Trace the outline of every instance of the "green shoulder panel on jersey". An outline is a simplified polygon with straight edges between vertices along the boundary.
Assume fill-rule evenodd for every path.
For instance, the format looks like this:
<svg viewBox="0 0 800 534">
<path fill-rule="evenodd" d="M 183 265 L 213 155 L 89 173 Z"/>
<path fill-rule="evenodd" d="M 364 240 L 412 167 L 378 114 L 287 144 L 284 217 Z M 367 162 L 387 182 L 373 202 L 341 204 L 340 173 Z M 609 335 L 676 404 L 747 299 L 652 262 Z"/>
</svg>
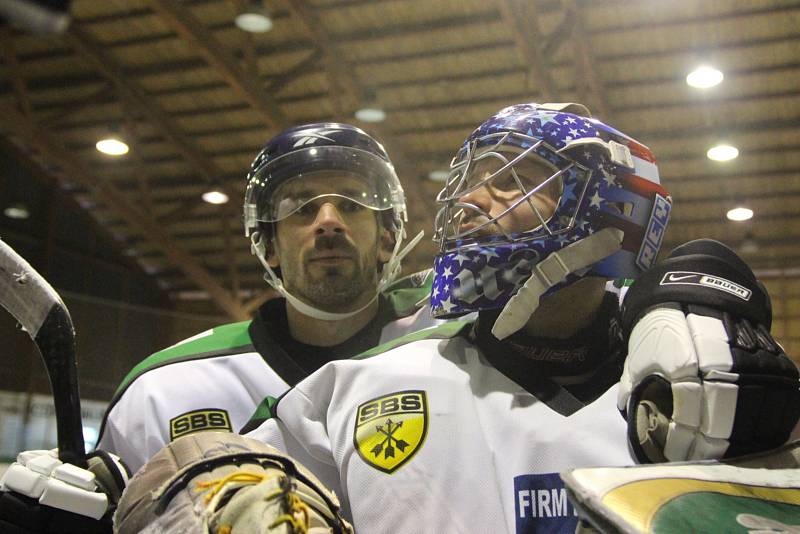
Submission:
<svg viewBox="0 0 800 534">
<path fill-rule="evenodd" d="M 475 319 L 466 319 L 462 320 L 454 320 L 411 333 L 378 346 L 351 358 L 355 360 L 365 359 L 379 354 L 401 345 L 425 339 L 448 339 L 456 336 L 473 323 Z M 278 418 L 276 408 L 283 395 L 279 398 L 267 396 L 257 407 L 247 424 L 239 430 L 239 434 L 245 434 L 254 430 L 269 419 Z M 284 395 L 291 392 L 290 388 Z"/>
<path fill-rule="evenodd" d="M 214 356 L 221 352 L 228 352 L 232 349 L 238 349 L 252 345 L 248 330 L 251 320 L 214 327 L 210 334 L 186 340 L 151 355 L 135 366 L 121 382 L 114 396 L 116 398 L 126 389 L 135 378 L 152 369 L 171 363 Z"/>
<path fill-rule="evenodd" d="M 240 434 L 245 434 L 257 428 L 266 421 L 273 418 L 277 418 L 277 416 L 275 408 L 278 402 L 277 398 L 271 396 L 267 396 L 260 402 L 255 411 L 249 420 L 238 432 Z"/>
<path fill-rule="evenodd" d="M 426 303 L 429 297 L 434 276 L 432 269 L 427 269 L 401 278 L 392 283 L 383 293 L 398 317 L 405 317 L 415 312 L 422 304 Z"/>
<path fill-rule="evenodd" d="M 428 339 L 446 339 L 455 337 L 474 322 L 474 319 L 468 319 L 454 320 L 413 332 L 392 340 L 361 353 L 349 359 L 360 360 L 375 356 L 382 353 L 402 345 L 421 340 Z"/>
</svg>

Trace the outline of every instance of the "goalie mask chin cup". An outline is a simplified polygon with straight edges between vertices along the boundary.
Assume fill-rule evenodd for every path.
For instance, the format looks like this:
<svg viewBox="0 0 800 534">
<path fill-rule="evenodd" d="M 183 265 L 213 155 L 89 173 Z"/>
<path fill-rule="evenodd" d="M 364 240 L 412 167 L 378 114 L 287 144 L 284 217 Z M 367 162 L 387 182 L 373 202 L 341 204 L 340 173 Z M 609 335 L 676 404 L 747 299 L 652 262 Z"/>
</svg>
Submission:
<svg viewBox="0 0 800 534">
<path fill-rule="evenodd" d="M 591 276 L 606 278 L 633 277 L 653 265 L 658 254 L 671 210 L 671 199 L 660 183 L 654 157 L 647 147 L 598 120 L 566 111 L 572 109 L 586 110 L 582 106 L 529 103 L 504 108 L 478 127 L 467 139 L 451 162 L 450 175 L 437 200 L 441 207 L 437 215 L 435 241 L 441 246 L 434 263 L 435 276 L 431 297 L 432 314 L 437 317 L 451 317 L 474 311 L 503 308 L 525 282 L 536 272 L 549 294 L 584 277 Z M 521 196 L 510 207 L 494 218 L 461 198 L 485 185 L 502 173 L 511 173 Z M 607 228 L 622 234 L 621 244 L 599 259 L 571 271 L 559 257 L 543 262 L 552 256 L 566 256 L 564 249 L 579 250 L 589 237 Z M 532 207 L 539 222 L 538 226 L 518 232 L 497 232 L 503 219 L 523 202 Z M 534 187 L 528 189 L 515 171 L 528 158 L 553 169 L 553 174 Z M 554 212 L 546 218 L 536 207 L 531 197 L 547 187 L 558 192 Z M 499 158 L 501 167 L 486 178 L 474 180 L 470 172 L 477 162 L 486 157 Z M 469 209 L 479 211 L 481 224 L 460 228 L 460 217 Z M 548 277 L 554 264 L 558 272 Z M 496 233 L 487 236 L 487 229 Z"/>
</svg>

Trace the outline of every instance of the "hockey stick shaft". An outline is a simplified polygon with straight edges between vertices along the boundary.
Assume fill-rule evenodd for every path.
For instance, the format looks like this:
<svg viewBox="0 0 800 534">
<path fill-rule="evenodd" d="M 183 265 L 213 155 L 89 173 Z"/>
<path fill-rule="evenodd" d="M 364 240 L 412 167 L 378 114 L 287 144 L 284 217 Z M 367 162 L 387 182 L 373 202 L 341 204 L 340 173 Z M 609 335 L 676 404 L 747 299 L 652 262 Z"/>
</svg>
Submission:
<svg viewBox="0 0 800 534">
<path fill-rule="evenodd" d="M 50 284 L 7 244 L 0 240 L 0 305 L 9 311 L 32 338 L 41 354 L 53 390 L 57 427 L 59 457 L 62 461 L 86 468 L 85 447 L 83 436 L 77 370 L 74 329 L 70 315 L 62 300 Z"/>
</svg>

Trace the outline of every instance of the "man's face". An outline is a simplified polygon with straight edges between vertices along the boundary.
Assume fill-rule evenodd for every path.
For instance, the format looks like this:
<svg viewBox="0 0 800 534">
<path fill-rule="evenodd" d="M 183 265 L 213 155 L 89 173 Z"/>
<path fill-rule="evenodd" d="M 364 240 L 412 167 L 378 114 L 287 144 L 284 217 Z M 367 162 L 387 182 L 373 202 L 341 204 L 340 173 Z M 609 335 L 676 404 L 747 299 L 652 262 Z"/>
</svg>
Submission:
<svg viewBox="0 0 800 534">
<path fill-rule="evenodd" d="M 377 283 L 377 263 L 389 260 L 389 233 L 379 226 L 377 213 L 337 194 L 358 198 L 365 186 L 358 178 L 346 175 L 331 176 L 331 172 L 319 175 L 311 175 L 289 183 L 281 192 L 282 197 L 303 205 L 297 211 L 276 223 L 272 250 L 268 258 L 271 266 L 280 268 L 285 287 L 304 301 L 323 310 L 334 312 L 348 311 L 364 305 L 374 296 Z"/>
<path fill-rule="evenodd" d="M 498 174 L 484 185 L 460 197 L 457 201 L 477 206 L 481 211 L 465 208 L 459 227 L 459 232 L 467 231 L 501 215 L 523 197 L 526 191 L 533 190 L 554 174 L 557 170 L 531 154 L 513 166 L 514 173 L 510 168 Z M 502 233 L 516 233 L 532 230 L 540 226 L 554 214 L 562 191 L 561 178 L 556 178 L 523 201 L 506 215 L 476 231 L 474 235 L 490 235 Z M 467 184 L 476 184 L 490 177 L 505 165 L 505 161 L 495 155 L 490 153 L 476 157 L 468 173 Z M 520 154 L 503 152 L 504 159 L 511 161 Z"/>
</svg>

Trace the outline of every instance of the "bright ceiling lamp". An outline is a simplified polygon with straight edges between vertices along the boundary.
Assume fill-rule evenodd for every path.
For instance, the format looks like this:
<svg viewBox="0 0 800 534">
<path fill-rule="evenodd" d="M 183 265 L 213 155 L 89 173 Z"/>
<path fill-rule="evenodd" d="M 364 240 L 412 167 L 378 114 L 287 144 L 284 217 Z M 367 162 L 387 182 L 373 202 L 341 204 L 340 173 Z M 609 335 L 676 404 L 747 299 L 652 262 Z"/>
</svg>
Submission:
<svg viewBox="0 0 800 534">
<path fill-rule="evenodd" d="M 115 137 L 107 137 L 96 142 L 96 149 L 104 154 L 114 156 L 120 156 L 129 153 L 129 146 L 123 141 Z"/>
<path fill-rule="evenodd" d="M 221 191 L 214 189 L 215 190 L 210 190 L 202 194 L 202 199 L 206 202 L 212 204 L 221 204 L 228 203 L 229 199 L 228 195 Z"/>
<path fill-rule="evenodd" d="M 751 219 L 753 216 L 753 211 L 748 208 L 740 206 L 732 209 L 727 212 L 727 218 L 732 221 L 745 221 Z"/>
<path fill-rule="evenodd" d="M 355 112 L 355 118 L 363 122 L 370 123 L 376 123 L 383 122 L 386 118 L 386 114 L 377 101 L 375 90 L 370 88 L 365 90 L 362 107 Z"/>
<path fill-rule="evenodd" d="M 6 217 L 13 219 L 27 219 L 30 217 L 30 213 L 27 207 L 23 204 L 18 203 L 9 206 L 5 208 L 3 212 Z"/>
<path fill-rule="evenodd" d="M 739 156 L 739 151 L 736 147 L 726 144 L 719 144 L 708 149 L 707 153 L 707 157 L 712 160 L 722 162 L 732 160 Z"/>
<path fill-rule="evenodd" d="M 272 29 L 273 22 L 263 4 L 257 0 L 247 2 L 247 3 L 239 14 L 234 19 L 235 25 L 242 30 L 251 33 L 265 33 Z"/>
<path fill-rule="evenodd" d="M 378 107 L 369 106 L 360 109 L 355 112 L 355 118 L 363 122 L 374 123 L 383 122 L 386 118 L 386 114 L 383 110 Z"/>
<path fill-rule="evenodd" d="M 689 86 L 696 88 L 705 89 L 713 87 L 721 83 L 724 77 L 722 72 L 710 66 L 700 66 L 687 75 L 686 82 Z"/>
<path fill-rule="evenodd" d="M 445 170 L 434 170 L 429 172 L 428 177 L 431 180 L 437 182 L 442 182 L 446 181 L 449 175 L 449 172 Z"/>
</svg>

